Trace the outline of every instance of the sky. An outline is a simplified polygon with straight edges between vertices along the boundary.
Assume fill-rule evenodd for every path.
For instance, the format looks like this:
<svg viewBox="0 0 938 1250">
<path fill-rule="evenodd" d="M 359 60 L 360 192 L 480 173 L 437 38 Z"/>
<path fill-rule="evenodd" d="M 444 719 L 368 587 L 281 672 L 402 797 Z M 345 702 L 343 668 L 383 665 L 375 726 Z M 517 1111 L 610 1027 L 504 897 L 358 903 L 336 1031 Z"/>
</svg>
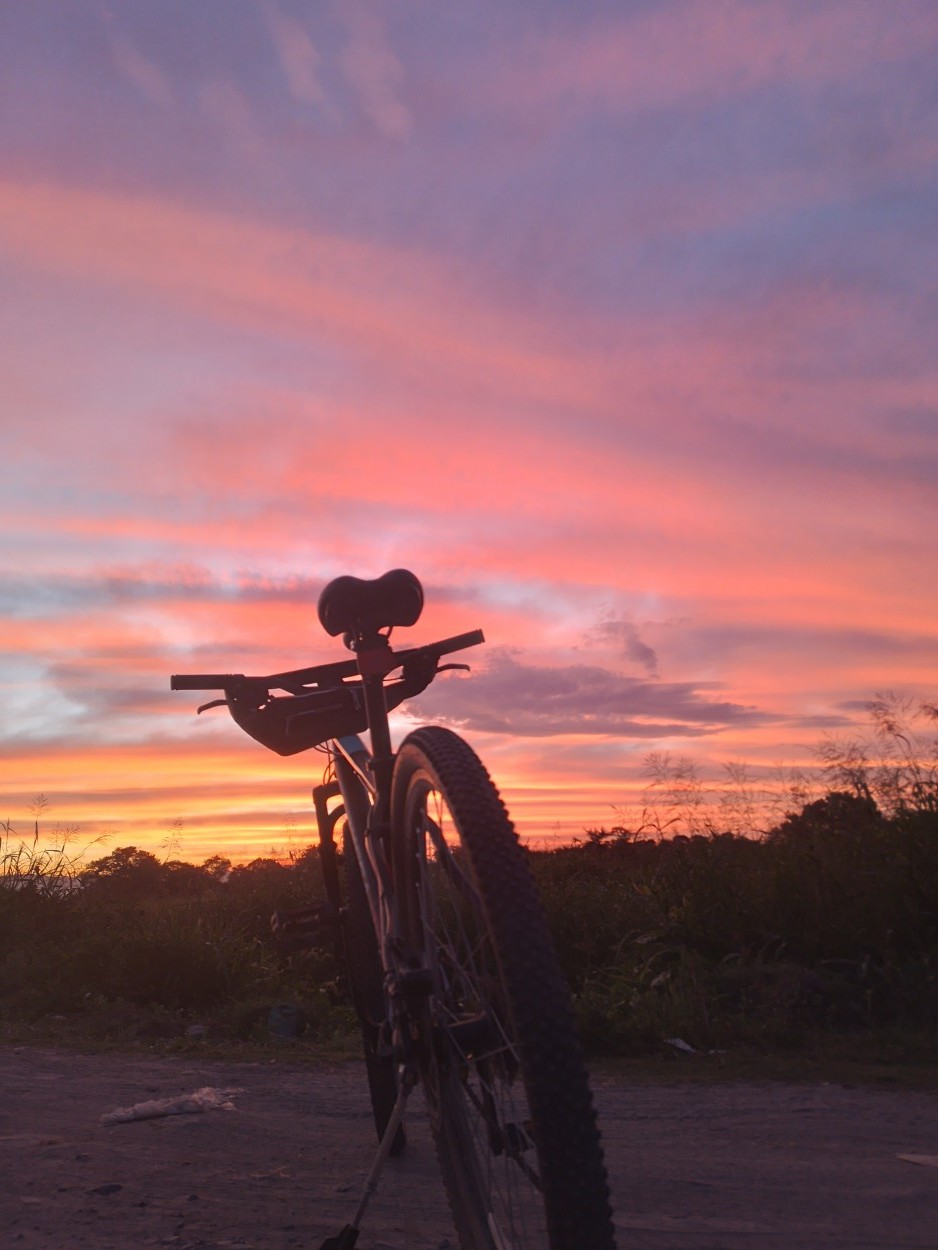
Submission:
<svg viewBox="0 0 938 1250">
<path fill-rule="evenodd" d="M 938 74 L 938 11 L 933 0 L 477 0 L 159 0 L 7 0 L 0 13 L 0 818 L 29 831 L 31 798 L 48 797 L 43 829 L 78 826 L 78 841 L 241 860 L 312 840 L 309 790 L 323 771 L 315 752 L 284 760 L 243 736 L 223 710 L 195 717 L 198 696 L 169 692 L 169 674 L 196 671 L 272 672 L 342 657 L 316 623 L 316 596 L 330 577 L 409 567 L 423 580 L 428 604 L 417 626 L 395 637 L 410 645 L 481 627 L 488 642 L 393 719 L 397 738 L 423 719 L 455 725 L 485 759 L 525 838 L 572 840 L 587 829 L 635 820 L 646 798 L 648 758 L 689 760 L 708 780 L 743 762 L 759 783 L 812 763 L 819 740 L 863 732 L 865 703 L 883 690 L 933 701 L 938 693 Z"/>
</svg>

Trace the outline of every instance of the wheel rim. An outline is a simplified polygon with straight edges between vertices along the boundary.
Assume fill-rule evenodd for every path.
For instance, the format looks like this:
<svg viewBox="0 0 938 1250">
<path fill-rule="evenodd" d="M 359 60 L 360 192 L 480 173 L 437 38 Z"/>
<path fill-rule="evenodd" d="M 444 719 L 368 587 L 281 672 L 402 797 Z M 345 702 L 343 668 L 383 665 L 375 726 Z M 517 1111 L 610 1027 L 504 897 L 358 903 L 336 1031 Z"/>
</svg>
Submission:
<svg viewBox="0 0 938 1250">
<path fill-rule="evenodd" d="M 426 1097 L 444 1169 L 451 1163 L 464 1197 L 457 1215 L 463 1245 L 484 1250 L 525 1250 L 548 1245 L 547 1228 L 529 1109 L 521 1072 L 521 1061 L 505 998 L 499 963 L 468 855 L 443 794 L 428 777 L 411 789 L 408 825 L 413 835 L 418 935 L 435 986 L 429 1004 L 430 1034 L 424 1071 Z"/>
</svg>

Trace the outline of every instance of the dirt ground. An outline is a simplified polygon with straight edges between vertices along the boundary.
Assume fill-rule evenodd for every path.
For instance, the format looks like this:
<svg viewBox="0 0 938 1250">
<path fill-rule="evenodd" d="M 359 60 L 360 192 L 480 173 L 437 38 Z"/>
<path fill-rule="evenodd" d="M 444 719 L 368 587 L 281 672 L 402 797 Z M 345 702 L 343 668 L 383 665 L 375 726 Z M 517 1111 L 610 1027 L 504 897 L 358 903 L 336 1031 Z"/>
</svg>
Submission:
<svg viewBox="0 0 938 1250">
<path fill-rule="evenodd" d="M 60 1052 L 48 1049 L 0 1048 L 0 1244 L 7 1250 L 134 1250 L 155 1245 L 187 1250 L 315 1250 L 347 1221 L 355 1205 L 373 1145 L 363 1075 L 357 1064 L 312 1070 L 285 1062 L 240 1064 Z M 938 1095 L 824 1085 L 738 1084 L 641 1084 L 599 1078 L 594 1081 L 615 1201 L 621 1250 L 935 1250 L 938 1242 Z M 429 1142 L 411 1121 L 407 1158 L 390 1163 L 358 1243 L 359 1250 L 457 1250 Z M 121 1106 L 191 1093 L 204 1087 L 233 1091 L 234 1108 L 105 1126 L 99 1117 Z"/>
</svg>

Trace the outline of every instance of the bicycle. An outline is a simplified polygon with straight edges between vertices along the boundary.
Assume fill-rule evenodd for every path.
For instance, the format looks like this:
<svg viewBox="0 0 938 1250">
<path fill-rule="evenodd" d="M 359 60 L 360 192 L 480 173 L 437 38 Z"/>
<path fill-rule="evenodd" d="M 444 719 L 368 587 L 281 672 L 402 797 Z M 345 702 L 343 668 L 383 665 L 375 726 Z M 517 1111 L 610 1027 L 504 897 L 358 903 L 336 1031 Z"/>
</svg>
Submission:
<svg viewBox="0 0 938 1250">
<path fill-rule="evenodd" d="M 442 1177 L 462 1250 L 615 1250 L 608 1186 L 592 1100 L 569 997 L 523 850 L 493 782 L 472 747 L 446 727 L 417 727 L 393 752 L 387 712 L 448 669 L 469 667 L 440 660 L 485 641 L 479 630 L 415 648 L 392 650 L 390 632 L 415 624 L 423 608 L 423 589 L 414 574 L 399 568 L 372 580 L 340 576 L 322 590 L 318 619 L 331 637 L 341 634 L 354 659 L 260 677 L 226 674 L 172 676 L 172 690 L 222 690 L 225 696 L 198 709 L 225 705 L 242 728 L 282 755 L 319 745 L 329 756 L 325 779 L 313 792 L 326 901 L 273 919 L 280 938 L 304 940 L 331 934 L 361 1027 L 371 1103 L 379 1145 L 352 1220 L 321 1250 L 351 1250 L 386 1158 L 405 1149 L 405 1114 L 411 1091 L 421 1083 Z M 341 823 L 344 876 L 335 834 Z M 358 735 L 369 729 L 370 752 Z"/>
</svg>

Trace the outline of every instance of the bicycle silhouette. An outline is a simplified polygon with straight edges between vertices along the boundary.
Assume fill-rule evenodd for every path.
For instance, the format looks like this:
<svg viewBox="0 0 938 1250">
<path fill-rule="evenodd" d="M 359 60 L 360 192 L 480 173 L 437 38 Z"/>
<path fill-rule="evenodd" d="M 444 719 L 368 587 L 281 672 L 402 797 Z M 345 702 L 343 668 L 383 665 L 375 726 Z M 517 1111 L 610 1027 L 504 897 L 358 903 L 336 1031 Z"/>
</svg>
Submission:
<svg viewBox="0 0 938 1250">
<path fill-rule="evenodd" d="M 354 659 L 261 677 L 213 674 L 173 676 L 172 690 L 222 690 L 225 695 L 198 710 L 225 704 L 241 728 L 284 756 L 319 745 L 329 756 L 326 779 L 313 790 L 326 899 L 320 904 L 274 917 L 274 928 L 282 939 L 303 941 L 331 933 L 361 1027 L 369 1088 L 379 1145 L 353 1219 L 321 1250 L 351 1250 L 386 1158 L 404 1149 L 408 1098 L 419 1082 L 462 1250 L 615 1250 L 608 1189 L 592 1099 L 567 989 L 526 859 L 498 792 L 478 757 L 464 740 L 443 726 L 418 727 L 393 751 L 387 713 L 448 669 L 469 667 L 440 660 L 484 641 L 481 630 L 410 649 L 393 650 L 390 631 L 415 624 L 423 608 L 423 589 L 414 574 L 399 568 L 372 580 L 343 576 L 327 584 L 318 601 L 319 619 L 329 636 L 342 636 Z M 369 730 L 370 751 L 358 735 Z"/>
</svg>

